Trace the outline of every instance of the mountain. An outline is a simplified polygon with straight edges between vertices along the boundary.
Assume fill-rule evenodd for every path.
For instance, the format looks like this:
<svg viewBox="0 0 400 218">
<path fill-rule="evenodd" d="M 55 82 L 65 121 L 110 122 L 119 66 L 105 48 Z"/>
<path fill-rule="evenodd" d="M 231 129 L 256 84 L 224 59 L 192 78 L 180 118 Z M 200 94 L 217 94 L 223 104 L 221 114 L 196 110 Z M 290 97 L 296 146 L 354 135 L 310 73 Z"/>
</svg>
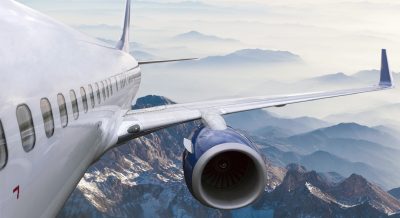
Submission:
<svg viewBox="0 0 400 218">
<path fill-rule="evenodd" d="M 336 114 L 328 116 L 323 119 L 332 122 L 340 122 L 347 121 L 352 120 L 350 121 L 357 122 L 368 123 L 368 125 L 380 125 L 384 124 L 386 126 L 392 126 L 397 129 L 400 129 L 399 125 L 400 121 L 400 118 L 396 115 L 400 109 L 400 103 L 394 103 L 392 104 L 388 104 L 381 106 L 373 108 L 369 108 L 355 113 L 346 113 Z"/>
<path fill-rule="evenodd" d="M 353 85 L 359 82 L 358 79 L 351 76 L 345 74 L 341 72 L 338 73 L 330 74 L 322 76 L 320 76 L 308 79 L 301 81 L 302 83 L 311 84 L 316 84 L 320 85 L 333 84 L 338 85 L 349 84 L 353 84 Z"/>
<path fill-rule="evenodd" d="M 183 148 L 181 144 L 184 137 L 188 137 L 199 123 L 191 122 L 165 129 L 131 141 L 108 152 L 97 162 L 89 168 L 73 193 L 60 212 L 59 217 L 149 217 L 202 216 L 220 217 L 220 212 L 203 206 L 193 199 L 184 184 L 181 163 Z M 173 102 L 165 98 L 154 96 L 149 96 L 138 99 L 135 109 Z"/>
<path fill-rule="evenodd" d="M 366 177 L 371 180 L 376 181 L 383 181 L 379 178 L 385 175 L 381 175 L 380 171 L 364 163 L 358 162 L 351 162 L 345 159 L 336 156 L 328 152 L 322 151 L 317 151 L 311 154 L 303 156 L 299 162 L 301 164 L 307 167 L 307 168 L 311 168 L 319 172 L 329 172 L 333 171 L 338 173 L 344 176 L 348 176 L 354 173 L 360 174 Z"/>
<path fill-rule="evenodd" d="M 337 156 L 325 151 L 317 151 L 307 155 L 301 155 L 291 151 L 285 152 L 282 151 L 276 147 L 272 146 L 263 146 L 261 149 L 268 159 L 273 163 L 278 166 L 285 166 L 291 163 L 296 163 L 306 167 L 308 169 L 314 170 L 320 172 L 326 173 L 326 176 L 336 180 L 341 180 L 341 176 L 349 176 L 354 173 L 361 175 L 369 180 L 381 185 L 384 187 L 391 187 L 397 183 L 394 181 L 388 183 L 387 178 L 392 177 L 391 174 L 376 168 L 363 162 L 352 162 L 346 159 Z"/>
<path fill-rule="evenodd" d="M 366 70 L 360 71 L 356 73 L 353 75 L 351 76 L 365 83 L 373 84 L 374 82 L 379 81 L 379 79 L 380 71 L 378 70 L 373 69 L 371 70 Z M 400 73 L 397 73 L 393 72 L 394 81 L 398 81 L 399 78 L 400 80 Z"/>
<path fill-rule="evenodd" d="M 371 151 L 371 155 L 380 153 L 386 158 L 393 157 L 394 154 L 399 154 L 400 150 L 394 149 L 383 145 L 377 142 L 368 141 L 368 138 L 385 141 L 385 138 L 377 138 L 373 135 L 367 135 L 371 132 L 376 134 L 376 130 L 371 128 L 352 123 L 347 124 L 343 123 L 326 128 L 319 129 L 314 131 L 289 137 L 287 142 L 297 146 L 301 150 L 306 153 L 311 153 L 318 150 L 333 151 L 345 154 L 347 152 L 361 151 L 356 155 L 361 156 Z M 354 135 L 348 134 L 347 135 L 346 131 L 354 132 Z M 352 153 L 348 153 L 347 157 L 351 157 Z M 378 132 L 377 134 L 387 135 L 387 134 Z M 367 134 L 363 136 L 361 133 Z M 368 157 L 367 161 L 371 161 Z M 391 140 L 390 136 L 388 140 Z"/>
<path fill-rule="evenodd" d="M 222 38 L 212 35 L 208 35 L 201 33 L 197 31 L 192 31 L 174 36 L 173 39 L 175 41 L 186 42 L 197 43 L 195 42 L 208 43 L 240 43 L 239 41 L 234 39 Z"/>
<path fill-rule="evenodd" d="M 400 180 L 400 175 L 391 173 L 393 172 L 397 172 L 400 168 L 396 160 L 400 154 L 400 150 L 388 147 L 376 142 L 368 141 L 368 138 L 373 139 L 380 139 L 374 137 L 370 132 L 375 133 L 376 129 L 371 128 L 355 124 L 340 124 L 338 125 L 321 129 L 306 133 L 288 137 L 285 143 L 293 146 L 285 146 L 288 148 L 292 148 L 292 150 L 301 154 L 306 155 L 319 151 L 324 151 L 346 160 L 353 162 L 368 163 L 368 165 L 379 171 L 379 184 L 384 186 L 386 188 L 391 188 L 396 187 Z M 348 131 L 355 135 L 349 135 L 345 132 Z M 387 139 L 381 137 L 382 143 Z M 368 171 L 371 173 L 370 176 L 372 176 L 374 171 Z M 364 135 L 356 135 L 359 133 L 363 133 Z M 366 170 L 365 165 L 362 169 Z M 356 168 L 360 170 L 362 168 Z"/>
<path fill-rule="evenodd" d="M 203 57 L 207 56 L 211 54 L 224 54 L 230 52 L 234 50 L 242 49 L 245 45 L 239 41 L 235 39 L 229 38 L 223 38 L 218 36 L 205 34 L 197 31 L 191 30 L 193 31 L 186 32 L 172 37 L 166 40 L 165 44 L 176 46 L 184 46 L 188 48 L 195 53 L 194 55 L 198 57 Z M 184 63 L 179 65 L 170 65 L 173 66 L 186 66 Z"/>
<path fill-rule="evenodd" d="M 279 160 L 279 149 L 273 147 L 277 142 L 274 138 L 270 138 L 266 135 L 258 140 L 271 140 L 271 150 L 265 145 L 259 146 L 267 157 L 267 178 L 266 191 L 257 202 L 247 207 L 232 211 L 218 210 L 206 207 L 197 202 L 190 194 L 184 182 L 181 166 L 181 159 L 183 150 L 182 141 L 184 137 L 188 137 L 200 122 L 190 122 L 162 130 L 131 141 L 109 151 L 97 162 L 90 167 L 62 209 L 57 217 L 187 217 L 300 217 L 385 217 L 399 210 L 399 202 L 393 197 L 362 177 L 355 174 L 346 179 L 339 174 L 331 171 L 322 173 L 310 171 L 298 164 L 289 164 L 285 169 L 275 163 L 267 154 L 274 153 Z M 287 154 L 287 160 L 309 158 L 324 167 L 323 159 L 330 159 L 339 166 L 348 162 L 325 152 L 316 152 L 307 156 L 292 152 L 282 152 Z M 137 100 L 134 109 L 170 104 L 175 104 L 171 100 L 158 96 L 146 96 Z M 322 145 L 327 145 L 326 140 L 332 140 L 325 136 L 321 138 Z M 390 176 L 394 177 L 397 171 L 393 170 Z M 353 142 L 358 142 L 354 139 L 345 139 Z M 244 119 L 248 116 L 243 112 Z M 352 147 L 351 143 L 344 146 Z"/>
<path fill-rule="evenodd" d="M 287 51 L 275 51 L 271 50 L 253 49 L 242 49 L 244 50 L 239 50 L 229 54 L 222 56 L 212 56 L 199 60 L 203 63 L 221 64 L 234 63 L 238 64 L 247 63 L 270 63 L 295 62 L 299 62 L 302 60 L 299 56 Z"/>
<path fill-rule="evenodd" d="M 236 114 L 232 114 L 224 116 L 228 124 L 234 127 L 259 134 L 271 133 L 271 131 L 275 131 L 277 135 L 289 135 L 302 133 L 306 132 L 320 128 L 329 126 L 330 124 L 321 120 L 309 117 L 303 117 L 288 119 L 290 118 L 282 118 L 264 110 L 253 110 L 255 111 L 250 111 Z M 270 128 L 274 126 L 274 129 Z"/>
<path fill-rule="evenodd" d="M 396 127 L 386 126 L 382 125 L 378 125 L 378 126 L 371 127 L 382 132 L 388 133 L 389 134 L 393 136 L 400 136 L 400 133 L 397 129 L 396 131 Z"/>
<path fill-rule="evenodd" d="M 235 68 L 246 66 L 253 67 L 278 64 L 282 63 L 289 64 L 302 64 L 303 62 L 299 56 L 287 51 L 278 51 L 258 49 L 242 49 L 225 55 L 215 56 L 209 56 L 195 61 L 189 62 L 183 62 L 174 64 L 171 66 L 180 68 L 183 67 L 187 67 L 199 69 L 200 68 L 220 67 L 229 68 Z"/>
<path fill-rule="evenodd" d="M 181 160 L 183 151 L 182 141 L 184 137 L 188 137 L 199 124 L 198 122 L 190 122 L 162 130 L 131 141 L 107 152 L 100 160 L 90 167 L 62 209 L 57 217 L 162 217 L 233 217 L 230 211 L 217 210 L 203 206 L 194 199 L 188 190 L 183 179 L 182 164 Z M 266 185 L 266 190 L 272 190 L 281 183 L 286 171 L 284 168 L 275 166 L 267 161 L 267 166 L 269 179 Z M 174 103 L 169 99 L 158 96 L 146 96 L 137 100 L 137 104 L 132 108 L 136 109 Z"/>
<path fill-rule="evenodd" d="M 289 165 L 287 173 L 282 183 L 276 189 L 263 199 L 269 205 L 274 205 L 275 212 L 273 217 L 369 217 L 387 217 L 387 214 L 391 214 L 397 212 L 400 208 L 400 202 L 374 184 L 370 183 L 361 176 L 354 174 L 348 178 L 339 183 L 333 183 L 314 171 L 308 171 L 303 167 L 296 165 Z M 263 205 L 266 203 L 259 203 Z"/>
<path fill-rule="evenodd" d="M 395 188 L 390 190 L 389 189 L 388 193 L 395 197 L 395 198 L 400 200 L 400 188 Z"/>
<path fill-rule="evenodd" d="M 377 128 L 373 128 L 355 123 L 340 123 L 340 124 L 333 126 L 317 130 L 315 132 L 317 135 L 320 132 L 331 138 L 346 138 L 360 140 L 365 140 L 373 142 L 382 144 L 388 147 L 396 148 L 400 149 L 400 141 L 395 137 L 385 131 L 381 131 Z"/>
<path fill-rule="evenodd" d="M 341 202 L 351 205 L 355 205 L 364 202 L 368 202 L 376 208 L 386 213 L 392 213 L 396 212 L 400 210 L 400 202 L 392 196 L 383 190 L 379 187 L 369 182 L 364 178 L 360 175 L 352 174 L 351 176 L 336 186 L 332 187 L 328 192 Z"/>
<path fill-rule="evenodd" d="M 257 129 L 252 132 L 254 135 L 261 136 L 267 136 L 270 138 L 276 138 L 276 139 L 289 137 L 290 136 L 295 135 L 295 132 L 291 130 L 285 129 L 279 127 L 273 126 L 264 126 L 266 127 L 261 127 Z"/>
</svg>

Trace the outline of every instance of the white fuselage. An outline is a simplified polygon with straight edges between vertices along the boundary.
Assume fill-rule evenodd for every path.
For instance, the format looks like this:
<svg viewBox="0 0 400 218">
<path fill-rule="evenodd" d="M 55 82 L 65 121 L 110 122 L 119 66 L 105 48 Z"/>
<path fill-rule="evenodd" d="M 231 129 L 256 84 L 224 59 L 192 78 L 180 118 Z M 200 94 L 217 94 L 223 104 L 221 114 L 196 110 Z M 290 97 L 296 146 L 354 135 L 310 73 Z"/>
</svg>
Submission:
<svg viewBox="0 0 400 218">
<path fill-rule="evenodd" d="M 1 84 L 0 99 L 0 120 L 3 126 L 7 143 L 8 158 L 6 166 L 0 170 L 0 218 L 35 217 L 54 217 L 76 186 L 88 167 L 117 142 L 117 129 L 122 121 L 122 115 L 129 109 L 140 84 L 140 69 L 136 60 L 130 55 L 82 34 L 14 1 L 2 0 L 0 4 L 0 77 Z M 25 103 L 31 110 L 36 140 L 33 149 L 27 152 L 23 149 L 20 131 L 16 116 L 16 108 Z M 54 135 L 46 137 L 40 102 L 43 97 L 50 101 L 54 120 Z M 68 124 L 64 129 L 61 124 L 60 113 L 57 96 L 60 92 L 65 97 L 68 114 Z M 79 111 L 79 118 L 74 118 L 70 95 L 70 90 L 75 90 Z M 81 96 L 81 86 L 86 91 L 88 109 L 85 113 L 83 100 Z M 95 106 L 92 107 L 89 84 L 93 87 Z M 99 102 L 96 83 L 98 84 L 101 99 Z M 16 190 L 19 186 L 19 196 Z"/>
</svg>

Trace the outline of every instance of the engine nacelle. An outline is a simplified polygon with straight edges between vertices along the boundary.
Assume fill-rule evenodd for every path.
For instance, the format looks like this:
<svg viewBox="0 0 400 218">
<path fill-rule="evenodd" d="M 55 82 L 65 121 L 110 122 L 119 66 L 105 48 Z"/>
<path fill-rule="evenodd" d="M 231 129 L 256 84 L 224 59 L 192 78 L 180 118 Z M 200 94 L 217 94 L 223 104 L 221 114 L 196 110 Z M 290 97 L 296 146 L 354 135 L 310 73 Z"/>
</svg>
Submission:
<svg viewBox="0 0 400 218">
<path fill-rule="evenodd" d="M 183 155 L 183 166 L 185 178 L 188 187 L 193 196 L 202 203 L 207 206 L 220 209 L 231 209 L 240 208 L 248 205 L 255 201 L 265 190 L 266 178 L 266 168 L 265 161 L 255 145 L 242 134 L 229 127 L 224 130 L 213 130 L 207 127 L 201 127 L 194 132 L 191 139 L 192 143 L 192 152 L 185 151 Z"/>
</svg>

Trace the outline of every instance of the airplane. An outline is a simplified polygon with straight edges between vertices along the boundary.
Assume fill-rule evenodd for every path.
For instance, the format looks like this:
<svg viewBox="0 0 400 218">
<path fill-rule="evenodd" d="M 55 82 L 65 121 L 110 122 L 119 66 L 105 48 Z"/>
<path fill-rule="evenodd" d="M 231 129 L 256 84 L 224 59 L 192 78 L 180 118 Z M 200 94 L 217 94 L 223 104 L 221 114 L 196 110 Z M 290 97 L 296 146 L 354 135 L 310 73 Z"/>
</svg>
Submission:
<svg viewBox="0 0 400 218">
<path fill-rule="evenodd" d="M 160 60 L 141 62 L 129 54 L 130 0 L 126 1 L 126 9 L 122 37 L 116 46 L 110 45 L 85 35 L 22 4 L 12 0 L 1 0 L 0 5 L 0 79 L 2 83 L 0 97 L 0 218 L 55 217 L 79 182 L 89 166 L 98 160 L 105 152 L 130 140 L 170 126 L 199 119 L 203 123 L 189 138 L 184 140 L 183 168 L 188 189 L 198 201 L 209 207 L 223 209 L 231 209 L 243 207 L 252 203 L 264 192 L 266 180 L 266 171 L 265 160 L 255 144 L 243 134 L 227 125 L 222 115 L 270 107 L 280 107 L 290 104 L 390 89 L 394 87 L 387 59 L 386 50 L 382 49 L 380 80 L 378 84 L 360 88 L 276 96 L 261 96 L 218 100 L 170 105 L 137 110 L 130 109 L 132 102 L 138 91 L 141 81 L 141 65 L 185 60 Z"/>
</svg>

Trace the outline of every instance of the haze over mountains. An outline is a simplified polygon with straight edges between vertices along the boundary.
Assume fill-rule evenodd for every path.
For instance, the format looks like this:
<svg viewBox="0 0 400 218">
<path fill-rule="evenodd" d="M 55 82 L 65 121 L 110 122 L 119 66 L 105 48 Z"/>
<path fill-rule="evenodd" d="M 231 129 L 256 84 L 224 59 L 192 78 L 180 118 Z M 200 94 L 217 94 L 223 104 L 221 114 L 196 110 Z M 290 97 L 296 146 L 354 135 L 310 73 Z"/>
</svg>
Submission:
<svg viewBox="0 0 400 218">
<path fill-rule="evenodd" d="M 59 217 L 196 217 L 294 217 L 298 214 L 311 217 L 386 217 L 396 212 L 398 203 L 380 189 L 395 188 L 398 183 L 398 152 L 391 138 L 398 136 L 400 92 L 395 90 L 384 93 L 371 94 L 272 109 L 272 115 L 260 111 L 233 118 L 231 124 L 247 131 L 262 148 L 269 159 L 270 179 L 267 185 L 268 193 L 257 203 L 249 207 L 229 213 L 206 208 L 194 201 L 183 184 L 180 163 L 182 137 L 188 134 L 196 124 L 187 124 L 158 132 L 131 142 L 110 152 L 90 169 L 60 213 Z M 143 66 L 141 95 L 158 94 L 170 97 L 180 103 L 214 98 L 279 94 L 323 90 L 376 84 L 379 73 L 375 70 L 356 72 L 363 69 L 379 69 L 379 48 L 388 47 L 391 64 L 397 70 L 400 58 L 394 51 L 399 50 L 400 33 L 391 24 L 398 19 L 398 2 L 384 0 L 356 1 L 257 1 L 251 4 L 246 1 L 231 3 L 204 0 L 171 2 L 157 1 L 136 1 L 134 6 L 133 39 L 139 43 L 132 44 L 133 53 L 142 60 L 171 58 L 195 57 L 216 59 L 225 63 L 226 67 L 207 61 L 200 70 L 188 63 L 150 67 Z M 120 37 L 124 1 L 54 1 L 20 0 L 94 36 L 116 40 Z M 264 51 L 287 51 L 288 60 L 280 59 L 281 67 L 269 62 L 278 53 L 262 54 L 255 52 L 258 48 Z M 197 44 L 184 42 L 171 45 L 171 39 L 194 30 L 191 41 L 198 35 Z M 151 97 L 147 103 L 142 99 L 145 105 L 152 106 L 156 103 L 172 103 L 168 100 Z M 244 52 L 247 48 L 264 59 L 256 61 L 258 67 L 252 67 L 255 57 Z M 298 55 L 302 64 L 292 66 L 293 54 Z M 238 62 L 235 56 L 239 56 L 250 62 L 245 63 Z M 308 169 L 295 165 L 285 166 L 293 162 L 305 165 Z M 243 124 L 248 118 L 252 120 L 247 125 Z M 393 196 L 397 193 L 395 189 L 390 191 Z M 345 131 L 350 131 L 358 137 L 350 135 Z M 199 39 L 204 40 L 209 43 L 201 43 Z M 325 118 L 320 121 L 314 117 Z"/>
<path fill-rule="evenodd" d="M 176 35 L 193 30 L 223 38 L 234 38 L 246 44 L 251 48 L 258 47 L 279 50 L 288 50 L 301 55 L 307 62 L 324 67 L 331 72 L 344 71 L 353 72 L 359 69 L 371 69 L 377 62 L 377 55 L 380 48 L 385 47 L 394 51 L 399 50 L 399 31 L 391 25 L 390 20 L 398 20 L 397 8 L 399 3 L 385 0 L 357 1 L 346 0 L 341 2 L 331 1 L 312 1 L 306 0 L 294 1 L 262 1 L 258 0 L 249 2 L 239 1 L 213 1 L 209 0 L 191 1 L 169 1 L 155 0 L 153 1 L 138 1 L 134 3 L 134 14 L 132 34 L 135 40 L 148 44 L 163 44 L 162 41 Z M 102 24 L 113 27 L 122 25 L 124 6 L 124 1 L 103 1 L 99 0 L 83 1 L 77 1 L 19 0 L 72 26 L 100 26 L 97 30 L 93 28 L 82 28 L 81 30 L 96 37 L 107 38 L 117 40 L 120 35 L 120 29 L 101 29 Z M 395 52 L 392 60 L 400 59 Z"/>
<path fill-rule="evenodd" d="M 239 43 L 237 47 L 229 44 L 239 40 L 222 37 L 194 29 L 189 31 L 173 34 L 165 40 L 170 41 L 176 41 L 176 43 L 151 44 L 145 43 L 132 43 L 132 53 L 140 60 L 152 60 L 194 57 L 198 57 L 199 61 L 195 61 L 149 66 L 143 66 L 143 72 L 147 72 L 143 79 L 140 95 L 157 94 L 166 95 L 180 102 L 186 102 L 226 97 L 247 96 L 265 94 L 265 95 L 286 94 L 297 92 L 310 92 L 343 88 L 358 87 L 376 84 L 380 73 L 376 70 L 366 70 L 355 72 L 335 72 L 316 70 L 301 54 L 288 50 L 261 48 Z M 349 97 L 328 102 L 318 102 L 301 105 L 295 105 L 293 110 L 278 110 L 285 116 L 312 116 L 325 117 L 331 115 L 330 111 L 336 114 L 346 114 L 350 112 L 364 110 L 366 103 L 372 107 L 378 107 L 400 99 L 400 92 L 394 91 L 386 92 L 387 98 L 380 98 L 381 94 L 373 94 L 366 96 Z M 212 50 L 219 47 L 211 45 L 214 41 L 226 45 L 224 49 Z M 331 119 L 336 122 L 344 122 L 348 120 L 339 118 Z M 347 104 L 346 108 L 333 106 L 337 104 Z M 173 88 L 166 83 L 166 79 L 173 82 Z M 379 69 L 379 57 L 377 57 L 375 67 Z M 361 124 L 373 124 L 372 119 Z M 400 74 L 395 74 L 395 79 L 400 79 Z M 357 123 L 363 120 L 357 118 Z M 311 108 L 321 108 L 317 110 Z M 292 111 L 296 111 L 295 115 Z"/>
<path fill-rule="evenodd" d="M 346 123 L 332 124 L 313 118 L 308 117 L 287 119 L 274 116 L 262 110 L 241 113 L 225 116 L 228 124 L 237 128 L 245 130 L 252 135 L 257 143 L 264 146 L 263 149 L 271 161 L 283 167 L 290 163 L 300 163 L 308 168 L 323 172 L 334 171 L 346 176 L 356 173 L 360 174 L 386 188 L 396 186 L 400 179 L 397 175 L 392 175 L 395 171 L 400 170 L 400 166 L 396 160 L 396 156 L 400 155 L 400 144 L 398 138 L 397 130 L 387 127 L 377 127 L 373 128 L 353 123 Z"/>
<path fill-rule="evenodd" d="M 397 104 L 389 106 L 381 102 L 383 94 L 360 96 L 347 99 L 308 104 L 272 109 L 268 112 L 261 110 L 226 116 L 229 125 L 246 131 L 260 147 L 269 160 L 268 165 L 270 179 L 267 185 L 268 191 L 258 203 L 237 211 L 227 212 L 206 208 L 198 204 L 186 190 L 180 171 L 180 150 L 174 150 L 171 145 L 181 148 L 181 139 L 195 126 L 178 127 L 156 133 L 132 143 L 131 148 L 117 151 L 118 155 L 108 158 L 106 162 L 115 164 L 102 164 L 89 172 L 59 216 L 79 215 L 112 217 L 131 216 L 132 211 L 139 217 L 160 217 L 165 214 L 176 216 L 249 217 L 253 216 L 272 217 L 296 217 L 299 213 L 314 217 L 330 216 L 335 217 L 397 217 L 399 208 L 395 190 L 400 184 L 398 157 L 400 153 L 396 118 L 390 120 L 400 109 Z M 196 62 L 178 63 L 143 68 L 144 76 L 143 84 L 150 84 L 159 89 L 158 83 L 165 83 L 160 74 L 167 74 L 171 83 L 168 91 L 160 89 L 159 93 L 171 93 L 172 88 L 179 93 L 190 93 L 192 102 L 196 100 L 196 93 L 200 96 L 217 96 L 221 93 L 229 93 L 230 87 L 225 89 L 224 84 L 227 79 L 238 90 L 253 89 L 245 95 L 264 93 L 271 94 L 310 90 L 322 90 L 361 86 L 375 84 L 378 79 L 379 72 L 375 70 L 361 71 L 355 74 L 335 73 L 315 77 L 310 76 L 303 79 L 283 82 L 274 80 L 282 75 L 264 75 L 270 79 L 258 84 L 246 83 L 245 78 L 251 77 L 253 72 L 267 74 L 274 71 L 271 63 L 281 63 L 286 66 L 293 64 L 305 65 L 300 56 L 287 52 L 257 49 L 244 49 L 220 55 L 203 58 Z M 158 105 L 173 102 L 164 98 L 151 96 L 137 100 L 138 107 Z M 294 116 L 302 112 L 296 108 L 300 107 L 312 114 L 317 110 L 326 110 L 330 116 L 326 119 L 318 119 L 313 116 Z M 352 105 L 358 103 L 366 113 L 352 112 Z M 339 107 L 349 115 L 334 114 Z M 240 65 L 260 65 L 255 68 L 241 68 Z M 290 117 L 282 115 L 281 111 L 291 110 Z M 387 106 L 377 106 L 373 109 L 364 109 L 374 104 Z M 292 162 L 306 167 L 293 167 Z M 80 204 L 90 205 L 86 208 L 80 208 Z M 201 82 L 203 78 L 209 78 L 205 83 Z M 184 83 L 189 78 L 194 82 Z M 286 189 L 289 180 L 292 186 Z M 235 78 L 239 79 L 238 83 L 232 82 Z M 388 119 L 378 119 L 383 116 Z"/>
<path fill-rule="evenodd" d="M 400 186 L 400 178 L 396 177 L 398 170 L 397 159 L 400 149 L 386 147 L 381 144 L 397 142 L 397 136 L 391 135 L 397 131 L 383 126 L 373 128 L 353 123 L 332 124 L 313 118 L 303 118 L 291 119 L 280 117 L 262 110 L 226 116 L 229 125 L 246 131 L 259 146 L 267 158 L 268 179 L 266 191 L 262 198 L 254 204 L 242 209 L 230 211 L 222 211 L 208 208 L 201 205 L 193 199 L 184 184 L 181 167 L 182 141 L 200 123 L 193 122 L 166 129 L 132 141 L 107 153 L 100 161 L 90 168 L 60 213 L 58 217 L 150 217 L 197 217 L 201 216 L 214 217 L 296 217 L 300 214 L 310 217 L 399 217 L 400 203 L 396 198 L 397 189 L 386 191 Z M 138 99 L 135 109 L 174 103 L 169 99 L 157 96 L 148 96 Z M 262 134 L 267 129 L 277 134 Z M 253 123 L 255 117 L 259 117 L 259 121 Z M 304 127 L 302 132 L 300 127 Z"/>
<path fill-rule="evenodd" d="M 240 41 L 233 39 L 226 38 L 222 38 L 212 35 L 206 35 L 197 31 L 192 30 L 188 32 L 176 35 L 177 36 L 172 37 L 171 42 L 179 41 L 181 43 L 188 43 L 189 45 L 192 43 L 240 43 Z"/>
<path fill-rule="evenodd" d="M 270 95 L 289 94 L 299 92 L 310 92 L 367 86 L 376 84 L 379 78 L 379 70 L 369 70 L 354 72 L 338 72 L 320 71 L 315 76 L 315 69 L 300 55 L 290 51 L 255 48 L 250 48 L 243 45 L 237 49 L 233 47 L 228 51 L 210 52 L 203 55 L 194 48 L 187 49 L 182 42 L 182 54 L 186 53 L 186 49 L 191 51 L 191 53 L 183 56 L 167 55 L 163 48 L 152 49 L 147 46 L 137 47 L 139 57 L 144 50 L 145 54 L 140 58 L 147 60 L 152 56 L 159 56 L 154 59 L 190 57 L 199 57 L 198 61 L 193 61 L 150 66 L 143 66 L 143 72 L 147 72 L 143 79 L 140 95 L 157 94 L 166 95 L 179 102 L 187 102 L 230 97 L 240 97 L 260 95 Z M 336 113 L 340 116 L 326 119 L 336 122 L 347 122 L 346 113 L 350 117 L 365 109 L 367 104 L 369 108 L 377 108 L 400 99 L 400 92 L 395 90 L 381 93 L 357 96 L 290 106 L 286 108 L 273 110 L 274 112 L 289 117 L 306 116 L 326 117 Z M 218 41 L 226 39 L 195 31 L 191 31 L 174 36 L 184 38 L 188 35 L 194 35 L 194 41 L 199 34 L 201 39 L 209 37 Z M 368 116 L 364 121 L 361 117 L 355 121 L 367 125 L 379 125 L 378 119 L 372 119 L 376 116 Z M 390 121 L 389 117 L 393 116 L 396 122 L 400 122 L 399 118 L 390 114 L 385 114 L 385 120 Z M 379 68 L 379 57 L 376 62 L 376 68 Z M 399 74 L 395 73 L 395 79 L 400 79 Z M 168 51 L 178 49 L 164 48 Z M 164 81 L 171 81 L 171 86 Z M 338 105 L 346 105 L 346 107 L 338 107 Z M 374 114 L 381 117 L 383 114 Z M 382 98 L 383 94 L 387 97 Z M 393 126 L 394 122 L 389 124 Z"/>
<path fill-rule="evenodd" d="M 168 96 L 176 101 L 185 102 L 224 97 L 290 93 L 294 91 L 318 91 L 329 88 L 340 88 L 338 84 L 350 86 L 366 85 L 365 80 L 353 84 L 352 79 L 347 82 L 345 77 L 365 69 L 379 69 L 379 49 L 388 48 L 390 65 L 394 71 L 398 67 L 396 49 L 400 44 L 397 30 L 389 25 L 382 25 L 382 22 L 393 20 L 399 14 L 394 10 L 399 4 L 386 1 L 353 1 L 347 0 L 343 2 L 327 1 L 299 1 L 295 2 L 281 1 L 232 2 L 201 0 L 203 1 L 166 1 L 139 1 L 134 3 L 134 17 L 132 21 L 132 40 L 145 46 L 132 46 L 134 52 L 141 60 L 169 58 L 224 56 L 245 49 L 257 49 L 277 51 L 287 51 L 300 56 L 304 66 L 288 67 L 285 62 L 282 67 L 260 66 L 256 68 L 238 66 L 233 71 L 227 63 L 227 68 L 202 68 L 199 73 L 193 66 L 184 67 L 179 73 L 167 66 L 151 68 L 143 66 L 144 77 L 140 95 L 156 94 Z M 84 1 L 44 1 L 20 0 L 23 2 L 95 37 L 116 41 L 120 38 L 124 6 L 124 1 L 102 1 L 98 0 Z M 384 97 L 380 94 L 372 94 L 367 97 L 352 97 L 326 102 L 319 102 L 293 106 L 290 110 L 280 110 L 279 114 L 289 117 L 302 116 L 316 116 L 320 118 L 335 114 L 352 113 L 371 108 L 393 103 L 400 100 L 400 92 L 392 91 Z M 303 79 L 307 79 L 342 72 L 337 84 L 334 78 L 324 78 L 325 82 L 294 84 Z M 200 39 L 195 43 L 178 42 L 175 46 L 170 40 L 182 35 Z M 207 41 L 219 41 L 222 46 L 207 45 Z M 233 40 L 241 45 L 223 44 Z M 369 119 L 367 125 L 377 121 Z M 347 105 L 346 109 L 337 105 Z M 340 122 L 349 122 L 343 118 Z M 353 121 L 361 122 L 361 118 Z"/>
</svg>

